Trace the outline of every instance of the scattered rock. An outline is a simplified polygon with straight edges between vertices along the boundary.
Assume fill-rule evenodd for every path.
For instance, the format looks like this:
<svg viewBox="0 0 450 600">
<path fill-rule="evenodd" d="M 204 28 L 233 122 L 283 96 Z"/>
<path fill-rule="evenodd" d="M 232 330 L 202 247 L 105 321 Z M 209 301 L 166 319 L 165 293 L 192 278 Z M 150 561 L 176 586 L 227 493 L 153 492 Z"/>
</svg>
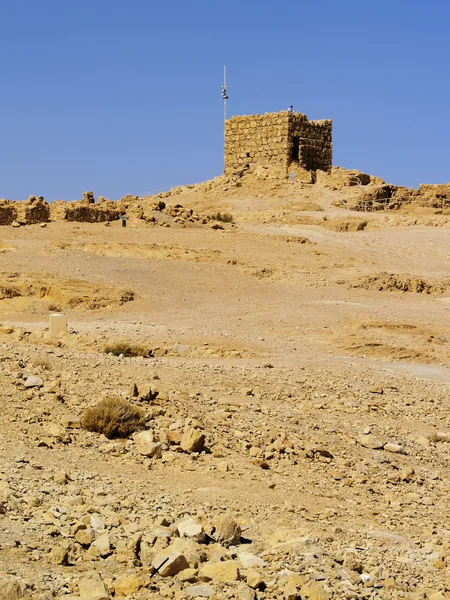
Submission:
<svg viewBox="0 0 450 600">
<path fill-rule="evenodd" d="M 99 573 L 95 571 L 91 571 L 79 579 L 78 585 L 79 587 L 79 593 L 83 600 L 110 600 L 111 596 L 104 583 Z"/>
<path fill-rule="evenodd" d="M 193 428 L 189 428 L 183 435 L 180 442 L 180 446 L 182 450 L 188 453 L 196 452 L 200 452 L 204 449 L 205 441 L 205 434 L 198 430 Z"/>
<path fill-rule="evenodd" d="M 188 517 L 174 524 L 177 529 L 180 537 L 187 537 L 196 541 L 200 543 L 205 540 L 205 533 L 201 525 L 195 522 L 192 517 Z"/>
<path fill-rule="evenodd" d="M 153 567 L 162 577 L 172 577 L 185 569 L 189 568 L 189 564 L 185 556 L 175 549 L 170 547 L 156 555 L 152 562 Z"/>
<path fill-rule="evenodd" d="M 218 583 L 227 583 L 239 580 L 239 572 L 238 563 L 233 560 L 228 560 L 226 561 L 222 561 L 210 563 L 210 562 L 204 564 L 200 570 L 199 575 L 200 578 L 207 581 L 213 580 L 211 581 Z"/>
<path fill-rule="evenodd" d="M 366 448 L 373 449 L 383 449 L 384 445 L 384 443 L 375 436 L 372 434 L 366 434 L 361 437 L 359 441 L 362 446 Z"/>
<path fill-rule="evenodd" d="M 215 529 L 214 534 L 216 541 L 226 546 L 235 545 L 239 543 L 242 532 L 240 527 L 233 519 L 230 515 L 220 515 L 214 522 Z"/>
<path fill-rule="evenodd" d="M 34 375 L 28 376 L 23 385 L 27 388 L 41 387 L 44 385 L 43 381 L 40 377 Z"/>
<path fill-rule="evenodd" d="M 184 593 L 186 594 L 188 598 L 208 598 L 214 595 L 215 593 L 214 589 L 208 584 L 199 585 L 189 586 L 184 589 Z"/>
</svg>

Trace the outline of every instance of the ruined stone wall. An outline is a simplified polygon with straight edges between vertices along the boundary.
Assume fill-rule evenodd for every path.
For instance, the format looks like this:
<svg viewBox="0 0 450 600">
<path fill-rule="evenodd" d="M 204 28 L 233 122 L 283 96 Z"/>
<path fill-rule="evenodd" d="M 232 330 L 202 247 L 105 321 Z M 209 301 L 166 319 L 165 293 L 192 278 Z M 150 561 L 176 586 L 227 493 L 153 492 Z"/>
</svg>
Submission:
<svg viewBox="0 0 450 600">
<path fill-rule="evenodd" d="M 290 119 L 289 126 L 289 135 L 288 146 L 291 156 L 290 162 L 297 162 L 297 158 L 292 155 L 295 148 L 294 138 L 298 138 L 298 165 L 302 168 L 308 170 L 318 170 L 329 171 L 332 166 L 332 120 L 308 121 L 305 115 L 297 114 L 293 114 Z"/>
<path fill-rule="evenodd" d="M 17 211 L 16 204 L 9 200 L 0 199 L 0 225 L 9 225 L 13 223 L 16 219 L 17 215 Z"/>
<path fill-rule="evenodd" d="M 446 210 L 450 210 L 450 183 L 446 184 L 421 184 L 418 189 L 409 188 L 384 183 L 381 185 L 375 185 L 369 189 L 365 189 L 359 197 L 345 198 L 335 203 L 336 206 L 340 206 L 352 210 L 372 212 L 386 210 L 398 210 L 404 208 L 422 208 L 433 209 L 437 211 Z"/>
<path fill-rule="evenodd" d="M 287 112 L 281 113 L 267 113 L 263 115 L 243 116 L 233 117 L 225 123 L 225 173 L 230 174 L 241 169 L 245 169 L 253 165 L 263 165 L 275 174 L 285 175 L 288 167 L 288 151 L 289 117 Z"/>
<path fill-rule="evenodd" d="M 17 203 L 17 213 L 16 220 L 20 223 L 29 224 L 33 224 L 47 222 L 50 220 L 50 207 L 43 197 L 37 198 L 33 196 L 30 196 L 27 201 Z"/>
<path fill-rule="evenodd" d="M 278 113 L 267 113 L 263 115 L 239 116 L 233 117 L 225 123 L 225 173 L 230 174 L 240 170 L 264 168 L 271 174 L 286 177 L 291 168 L 310 171 L 320 169 L 327 171 L 332 167 L 332 124 L 331 120 L 317 121 L 309 121 L 304 114 L 285 111 Z"/>
</svg>

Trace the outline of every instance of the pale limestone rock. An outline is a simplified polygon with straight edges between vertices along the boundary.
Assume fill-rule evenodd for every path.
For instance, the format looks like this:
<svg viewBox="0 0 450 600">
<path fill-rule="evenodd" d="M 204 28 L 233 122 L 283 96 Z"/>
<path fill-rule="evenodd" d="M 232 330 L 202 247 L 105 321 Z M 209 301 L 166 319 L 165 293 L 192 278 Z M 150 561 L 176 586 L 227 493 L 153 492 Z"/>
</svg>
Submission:
<svg viewBox="0 0 450 600">
<path fill-rule="evenodd" d="M 43 385 L 43 381 L 40 377 L 33 375 L 29 376 L 28 376 L 24 383 L 25 388 L 42 387 Z"/>
<path fill-rule="evenodd" d="M 319 582 L 312 580 L 306 584 L 301 587 L 300 594 L 302 600 L 330 600 L 330 595 Z"/>
<path fill-rule="evenodd" d="M 192 517 L 187 517 L 175 523 L 175 527 L 177 528 L 180 537 L 186 537 L 192 539 L 197 542 L 203 542 L 205 539 L 205 534 L 201 525 L 195 522 Z"/>
<path fill-rule="evenodd" d="M 162 444 L 154 441 L 154 436 L 152 431 L 144 431 L 139 433 L 135 437 L 135 439 L 137 450 L 143 456 L 159 458 L 162 454 Z"/>
<path fill-rule="evenodd" d="M 372 434 L 369 434 L 361 436 L 360 440 L 359 440 L 361 445 L 366 448 L 373 449 L 381 449 L 384 447 L 384 443 L 375 436 Z"/>
<path fill-rule="evenodd" d="M 153 560 L 152 563 L 153 568 L 157 570 L 160 575 L 164 577 L 171 577 L 183 570 L 189 568 L 189 563 L 183 554 L 171 547 L 169 547 L 156 555 Z"/>
<path fill-rule="evenodd" d="M 214 521 L 215 532 L 214 534 L 216 541 L 226 546 L 238 544 L 240 540 L 242 531 L 239 525 L 228 515 L 221 515 Z"/>
<path fill-rule="evenodd" d="M 89 527 L 90 528 L 81 529 L 76 532 L 75 537 L 76 541 L 82 545 L 82 546 L 87 547 L 93 542 L 95 538 L 95 534 L 93 529 Z"/>
<path fill-rule="evenodd" d="M 133 573 L 129 573 L 121 576 L 118 581 L 115 585 L 115 597 L 126 597 L 139 591 L 145 584 L 147 580 L 144 576 Z"/>
<path fill-rule="evenodd" d="M 71 429 L 77 429 L 81 428 L 81 418 L 70 415 L 64 415 L 61 419 L 61 423 L 63 427 Z"/>
<path fill-rule="evenodd" d="M 246 579 L 247 585 L 254 589 L 257 589 L 262 586 L 263 582 L 263 579 L 260 572 L 258 570 L 254 569 L 249 569 L 247 570 Z"/>
<path fill-rule="evenodd" d="M 181 449 L 188 453 L 195 452 L 200 452 L 203 450 L 205 442 L 205 435 L 200 431 L 196 429 L 190 428 L 183 434 L 180 443 Z"/>
<path fill-rule="evenodd" d="M 184 555 L 189 564 L 190 568 L 197 568 L 201 563 L 206 562 L 207 558 L 205 547 L 201 545 L 193 540 L 186 538 L 177 538 L 172 542 L 171 547 L 179 552 Z"/>
<path fill-rule="evenodd" d="M 266 563 L 263 559 L 256 555 L 251 553 L 245 552 L 238 552 L 238 559 L 240 564 L 243 568 L 258 567 L 265 567 Z"/>
<path fill-rule="evenodd" d="M 111 597 L 99 573 L 92 571 L 81 577 L 78 583 L 79 587 L 79 593 L 83 600 L 110 600 Z"/>
<path fill-rule="evenodd" d="M 214 563 L 209 562 L 204 564 L 200 570 L 199 575 L 200 578 L 207 581 L 211 580 L 217 583 L 226 583 L 236 581 L 239 579 L 239 572 L 238 563 L 232 559 L 227 561 L 213 562 Z"/>
<path fill-rule="evenodd" d="M 208 584 L 199 585 L 189 586 L 183 590 L 188 598 L 208 598 L 214 595 L 215 593 L 214 589 Z"/>
<path fill-rule="evenodd" d="M 383 448 L 384 450 L 392 453 L 403 454 L 405 453 L 404 449 L 400 444 L 392 443 L 386 443 Z"/>
<path fill-rule="evenodd" d="M 58 565 L 68 565 L 68 556 L 69 554 L 67 546 L 57 545 L 52 548 L 51 553 L 51 563 Z"/>
<path fill-rule="evenodd" d="M 106 532 L 95 539 L 95 540 L 92 544 L 93 548 L 94 547 L 98 550 L 99 554 L 102 558 L 109 556 L 112 552 L 110 537 Z"/>
</svg>

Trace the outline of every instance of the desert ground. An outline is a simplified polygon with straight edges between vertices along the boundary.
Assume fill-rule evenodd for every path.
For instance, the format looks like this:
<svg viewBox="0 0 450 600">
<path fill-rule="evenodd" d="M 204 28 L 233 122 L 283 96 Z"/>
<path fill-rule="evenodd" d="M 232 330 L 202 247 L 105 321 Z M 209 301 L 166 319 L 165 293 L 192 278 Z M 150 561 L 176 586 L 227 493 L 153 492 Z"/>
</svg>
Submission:
<svg viewBox="0 0 450 600">
<path fill-rule="evenodd" d="M 120 221 L 97 223 L 59 221 L 0 229 L 0 599 L 89 600 L 174 598 L 321 600 L 342 599 L 444 599 L 450 597 L 450 419 L 450 216 L 438 211 L 406 210 L 363 213 L 342 208 L 336 200 L 361 193 L 357 186 L 336 190 L 315 186 L 249 182 L 233 187 L 220 182 L 209 188 L 187 188 L 167 201 L 200 214 L 229 213 L 233 218 L 213 221 L 175 218 L 150 223 L 130 214 L 125 228 Z M 107 398 L 130 402 L 145 414 L 145 425 L 127 437 L 111 439 L 83 427 L 85 411 Z M 69 331 L 56 336 L 47 330 L 50 312 L 65 312 Z"/>
</svg>

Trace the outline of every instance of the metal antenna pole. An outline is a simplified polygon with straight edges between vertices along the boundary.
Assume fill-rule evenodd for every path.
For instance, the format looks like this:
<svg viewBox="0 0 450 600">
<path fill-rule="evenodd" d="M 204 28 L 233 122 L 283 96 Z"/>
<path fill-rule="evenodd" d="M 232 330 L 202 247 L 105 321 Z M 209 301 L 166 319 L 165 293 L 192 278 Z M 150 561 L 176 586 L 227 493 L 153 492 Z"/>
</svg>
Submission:
<svg viewBox="0 0 450 600">
<path fill-rule="evenodd" d="M 229 98 L 227 94 L 228 87 L 226 81 L 226 64 L 224 67 L 224 82 L 222 88 L 222 96 L 224 104 L 224 128 L 223 132 L 224 140 L 224 153 L 225 151 L 225 128 L 227 117 L 227 101 Z"/>
</svg>

